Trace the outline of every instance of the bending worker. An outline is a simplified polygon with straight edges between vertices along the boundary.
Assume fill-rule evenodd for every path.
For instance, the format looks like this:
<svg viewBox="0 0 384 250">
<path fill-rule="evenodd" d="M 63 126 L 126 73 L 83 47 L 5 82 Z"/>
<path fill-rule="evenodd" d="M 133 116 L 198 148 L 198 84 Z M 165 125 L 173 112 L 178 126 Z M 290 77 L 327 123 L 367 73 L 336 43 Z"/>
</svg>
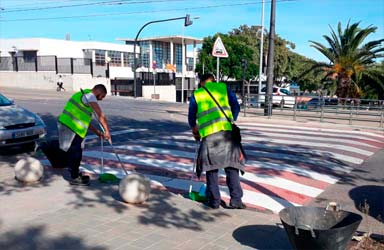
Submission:
<svg viewBox="0 0 384 250">
<path fill-rule="evenodd" d="M 81 91 L 74 94 L 66 104 L 63 111 L 58 119 L 59 143 L 61 149 L 67 153 L 67 165 L 70 171 L 71 178 L 70 183 L 72 185 L 80 185 L 85 186 L 90 184 L 90 180 L 88 176 L 84 176 L 79 173 L 79 169 L 82 158 L 83 141 L 87 133 L 88 129 L 92 130 L 95 134 L 108 140 L 110 140 L 110 133 L 106 118 L 97 102 L 103 100 L 107 93 L 105 86 L 101 84 L 93 86 L 92 90 L 88 89 L 83 90 L 84 94 Z M 105 133 L 104 133 L 91 125 L 92 114 L 94 110 L 98 117 L 96 117 L 104 128 Z"/>
<path fill-rule="evenodd" d="M 202 172 L 206 171 L 206 180 L 207 184 L 206 195 L 209 201 L 204 204 L 213 209 L 220 208 L 221 201 L 218 180 L 218 170 L 224 168 L 226 175 L 226 181 L 230 194 L 230 204 L 225 208 L 240 209 L 246 208 L 242 201 L 243 191 L 240 185 L 239 170 L 243 171 L 245 162 L 244 155 L 240 146 L 232 141 L 231 131 L 232 129 L 231 124 L 209 94 L 203 87 L 205 87 L 213 96 L 225 112 L 229 119 L 236 120 L 240 110 L 240 106 L 234 93 L 230 91 L 224 83 L 216 82 L 213 74 L 206 74 L 201 77 L 201 88 L 197 89 L 191 97 L 189 107 L 188 120 L 194 136 L 196 140 L 201 140 L 196 168 L 197 176 L 200 178 Z"/>
</svg>

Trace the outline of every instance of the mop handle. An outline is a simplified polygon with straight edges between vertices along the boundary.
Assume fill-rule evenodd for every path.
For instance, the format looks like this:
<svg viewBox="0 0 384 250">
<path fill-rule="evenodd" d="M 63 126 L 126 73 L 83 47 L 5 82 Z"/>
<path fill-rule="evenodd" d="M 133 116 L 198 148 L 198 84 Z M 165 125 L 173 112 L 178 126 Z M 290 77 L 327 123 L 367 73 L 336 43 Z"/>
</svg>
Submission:
<svg viewBox="0 0 384 250">
<path fill-rule="evenodd" d="M 191 176 L 189 190 L 189 194 L 192 190 L 192 186 L 194 174 L 196 166 L 197 158 L 198 150 L 199 146 L 199 142 L 197 141 L 196 140 L 195 155 L 193 165 L 193 170 Z"/>
<path fill-rule="evenodd" d="M 103 158 L 104 150 L 103 152 L 103 147 L 104 141 L 103 143 L 103 138 L 101 138 L 100 142 L 101 140 L 101 152 L 102 150 L 101 159 L 101 174 L 105 173 L 104 172 Z"/>
<path fill-rule="evenodd" d="M 108 141 L 115 155 L 119 161 L 121 167 L 124 171 L 127 176 L 128 174 L 128 173 L 126 169 L 124 167 L 120 158 L 116 152 L 112 143 L 111 137 Z M 98 124 L 104 134 L 105 132 L 105 131 L 96 113 L 90 105 L 89 106 L 95 116 L 96 121 L 97 119 Z M 80 89 L 88 104 L 89 104 L 89 102 L 87 98 L 85 93 L 81 87 Z"/>
</svg>

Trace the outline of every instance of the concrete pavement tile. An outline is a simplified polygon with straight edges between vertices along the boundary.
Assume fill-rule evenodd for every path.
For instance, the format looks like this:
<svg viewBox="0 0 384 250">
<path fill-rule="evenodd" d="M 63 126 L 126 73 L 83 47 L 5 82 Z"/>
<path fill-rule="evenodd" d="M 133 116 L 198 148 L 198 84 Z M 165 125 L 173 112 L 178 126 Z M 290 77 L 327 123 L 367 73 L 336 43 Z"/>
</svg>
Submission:
<svg viewBox="0 0 384 250">
<path fill-rule="evenodd" d="M 177 246 L 178 249 L 189 250 L 193 250 L 200 249 L 206 246 L 207 244 L 207 242 L 205 240 L 193 237 L 191 237 L 191 239 L 178 245 Z"/>
<path fill-rule="evenodd" d="M 116 237 L 114 238 L 104 242 L 103 245 L 108 249 L 117 249 L 127 244 L 133 243 L 125 238 L 121 237 Z"/>
<path fill-rule="evenodd" d="M 162 240 L 149 247 L 145 248 L 145 250 L 166 250 L 173 249 L 179 244 L 177 243 L 172 241 L 168 239 L 166 240 Z"/>
<path fill-rule="evenodd" d="M 224 247 L 212 244 L 209 244 L 200 249 L 198 250 L 225 250 L 229 248 L 225 247 Z"/>
<path fill-rule="evenodd" d="M 145 237 L 141 237 L 143 238 L 140 238 L 136 240 L 132 241 L 130 245 L 141 248 L 142 249 L 144 249 L 150 247 L 156 243 L 149 239 Z"/>
<path fill-rule="evenodd" d="M 144 249 L 136 246 L 134 246 L 129 243 L 126 244 L 112 250 L 142 250 Z"/>
<path fill-rule="evenodd" d="M 133 232 L 123 232 L 119 237 L 126 239 L 128 241 L 134 241 L 140 239 L 143 235 L 139 233 Z"/>
</svg>

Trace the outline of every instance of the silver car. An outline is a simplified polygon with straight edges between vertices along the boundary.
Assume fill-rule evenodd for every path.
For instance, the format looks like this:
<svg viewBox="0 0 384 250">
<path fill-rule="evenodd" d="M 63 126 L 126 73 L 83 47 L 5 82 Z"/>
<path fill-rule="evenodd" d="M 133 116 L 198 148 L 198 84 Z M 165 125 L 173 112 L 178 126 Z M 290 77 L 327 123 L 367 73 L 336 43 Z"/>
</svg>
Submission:
<svg viewBox="0 0 384 250">
<path fill-rule="evenodd" d="M 36 114 L 15 104 L 12 100 L 10 100 L 0 93 L 0 147 L 8 146 L 27 145 L 33 145 L 37 141 L 41 139 L 46 135 L 45 124 L 41 118 Z"/>
</svg>

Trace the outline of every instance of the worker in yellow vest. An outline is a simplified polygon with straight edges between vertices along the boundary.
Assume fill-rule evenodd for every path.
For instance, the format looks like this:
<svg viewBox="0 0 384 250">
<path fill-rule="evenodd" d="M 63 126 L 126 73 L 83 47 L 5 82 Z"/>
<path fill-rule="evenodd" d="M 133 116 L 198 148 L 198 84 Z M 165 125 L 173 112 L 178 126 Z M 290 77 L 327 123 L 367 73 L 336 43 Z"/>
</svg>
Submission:
<svg viewBox="0 0 384 250">
<path fill-rule="evenodd" d="M 66 104 L 63 111 L 58 119 L 59 143 L 61 149 L 67 153 L 67 165 L 70 171 L 71 176 L 70 185 L 80 185 L 85 186 L 90 184 L 89 176 L 85 176 L 78 172 L 82 158 L 83 141 L 89 129 L 93 131 L 95 134 L 108 140 L 110 139 L 110 134 L 107 120 L 103 112 L 97 102 L 103 100 L 107 94 L 107 90 L 103 84 L 99 84 L 90 89 L 83 90 L 84 94 L 80 91 L 73 95 Z M 105 133 L 104 133 L 91 125 L 92 115 L 95 112 L 99 121 L 103 127 Z"/>
<path fill-rule="evenodd" d="M 233 142 L 231 133 L 232 127 L 226 116 L 231 120 L 236 120 L 240 110 L 236 95 L 227 88 L 226 84 L 219 82 L 215 82 L 215 77 L 211 74 L 205 74 L 200 78 L 201 87 L 194 92 L 190 99 L 188 117 L 188 121 L 196 140 L 201 140 L 200 147 L 198 152 L 196 174 L 200 178 L 202 172 L 206 171 L 206 183 L 207 181 L 206 194 L 208 201 L 204 204 L 213 209 L 217 209 L 221 205 L 226 208 L 239 209 L 246 208 L 242 201 L 243 191 L 240 185 L 239 171 L 243 172 L 245 161 L 244 153 L 241 147 L 238 143 Z M 221 201 L 218 181 L 218 170 L 224 168 L 226 175 L 226 181 L 230 194 L 230 202 L 228 206 Z M 218 107 L 217 103 L 221 106 L 222 110 Z"/>
</svg>

